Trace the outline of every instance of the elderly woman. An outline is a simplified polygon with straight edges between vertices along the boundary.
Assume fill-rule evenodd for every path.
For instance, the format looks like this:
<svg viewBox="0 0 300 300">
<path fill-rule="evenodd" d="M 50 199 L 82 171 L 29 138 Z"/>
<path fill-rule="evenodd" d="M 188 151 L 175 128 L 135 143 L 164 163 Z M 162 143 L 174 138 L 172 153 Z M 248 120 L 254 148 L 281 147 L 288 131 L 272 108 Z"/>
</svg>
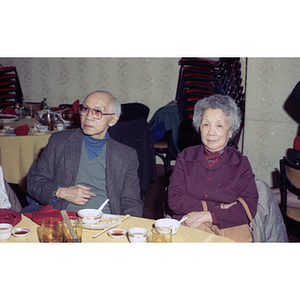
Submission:
<svg viewBox="0 0 300 300">
<path fill-rule="evenodd" d="M 174 212 L 174 218 L 179 220 L 185 216 L 189 217 L 182 224 L 195 228 L 206 222 L 210 222 L 216 225 L 221 229 L 245 224 L 249 222 L 244 209 L 240 203 L 238 202 L 227 209 L 221 209 L 221 204 L 231 204 L 239 197 L 243 198 L 247 204 L 253 217 L 255 216 L 257 209 L 258 194 L 252 170 L 248 159 L 237 150 L 231 147 L 227 146 L 229 139 L 233 137 L 240 125 L 241 119 L 239 110 L 233 99 L 228 96 L 220 95 L 213 95 L 197 102 L 194 109 L 193 124 L 197 131 L 200 133 L 203 145 L 199 145 L 186 148 L 179 154 L 170 181 L 168 192 L 168 201 L 170 209 Z M 201 200 L 207 201 L 208 211 L 204 211 Z"/>
</svg>

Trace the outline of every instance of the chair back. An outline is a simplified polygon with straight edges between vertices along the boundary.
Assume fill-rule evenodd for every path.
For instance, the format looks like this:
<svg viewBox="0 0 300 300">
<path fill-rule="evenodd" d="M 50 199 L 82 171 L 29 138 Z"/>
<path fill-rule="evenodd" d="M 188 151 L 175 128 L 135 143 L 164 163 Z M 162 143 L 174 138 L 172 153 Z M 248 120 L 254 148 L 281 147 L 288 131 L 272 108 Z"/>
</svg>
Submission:
<svg viewBox="0 0 300 300">
<path fill-rule="evenodd" d="M 286 174 L 287 178 L 292 185 L 299 189 L 300 189 L 300 168 L 296 168 L 297 166 L 295 165 L 291 166 L 286 163 L 285 168 L 286 166 Z"/>
<path fill-rule="evenodd" d="M 149 107 L 141 103 L 135 102 L 131 103 L 122 103 L 121 106 L 121 110 L 122 112 L 120 116 L 119 121 L 132 121 L 141 118 L 141 117 L 147 120 L 149 113 L 150 110 Z"/>
<path fill-rule="evenodd" d="M 300 196 L 300 166 L 294 164 L 285 157 L 283 157 L 280 161 L 281 183 L 281 202 L 280 206 L 284 220 L 285 220 L 286 223 L 287 215 L 286 216 L 287 209 L 287 191 L 289 191 L 294 194 L 298 196 Z"/>
</svg>

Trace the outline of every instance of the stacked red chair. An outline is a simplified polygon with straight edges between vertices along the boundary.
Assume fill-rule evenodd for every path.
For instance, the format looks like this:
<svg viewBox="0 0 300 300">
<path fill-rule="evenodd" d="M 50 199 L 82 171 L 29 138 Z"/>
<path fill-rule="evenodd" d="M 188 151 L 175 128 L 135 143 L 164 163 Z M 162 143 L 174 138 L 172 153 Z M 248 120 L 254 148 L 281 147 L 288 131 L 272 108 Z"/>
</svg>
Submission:
<svg viewBox="0 0 300 300">
<path fill-rule="evenodd" d="M 192 145 L 201 142 L 199 139 L 198 134 L 194 132 L 191 124 L 194 110 L 194 106 L 197 101 L 214 94 L 228 95 L 234 99 L 241 111 L 242 117 L 242 123 L 238 134 L 234 140 L 230 141 L 230 146 L 237 148 L 237 146 L 244 122 L 245 102 L 245 95 L 243 92 L 241 73 L 241 63 L 238 58 L 222 58 L 216 59 L 194 58 L 181 58 L 179 61 L 180 68 L 176 94 L 176 99 L 178 103 L 178 108 L 183 129 L 187 139 L 187 143 L 183 147 Z"/>
<path fill-rule="evenodd" d="M 8 106 L 13 106 L 17 103 L 21 103 L 23 95 L 16 67 L 12 66 L 8 67 L 1 67 L 0 65 L 0 109 L 1 109 Z"/>
</svg>

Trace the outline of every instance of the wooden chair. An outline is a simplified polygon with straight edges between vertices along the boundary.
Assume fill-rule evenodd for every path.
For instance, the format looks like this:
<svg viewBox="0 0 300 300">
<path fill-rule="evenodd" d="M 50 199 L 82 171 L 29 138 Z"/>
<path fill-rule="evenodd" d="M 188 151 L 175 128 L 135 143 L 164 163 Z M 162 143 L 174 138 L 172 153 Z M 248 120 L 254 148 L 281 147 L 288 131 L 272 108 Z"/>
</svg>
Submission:
<svg viewBox="0 0 300 300">
<path fill-rule="evenodd" d="M 295 164 L 290 161 L 284 156 L 280 161 L 281 183 L 281 202 L 280 206 L 285 224 L 286 224 L 288 233 L 291 229 L 291 225 L 300 225 L 300 208 L 288 207 L 287 204 L 287 190 L 296 195 L 300 197 L 300 166 Z"/>
<path fill-rule="evenodd" d="M 156 155 L 161 158 L 164 164 L 165 172 L 166 175 L 169 176 L 171 172 L 171 160 L 176 160 L 177 158 L 177 151 L 174 144 L 172 136 L 172 130 L 168 130 L 165 134 L 163 138 L 156 142 L 154 142 L 155 155 Z"/>
</svg>

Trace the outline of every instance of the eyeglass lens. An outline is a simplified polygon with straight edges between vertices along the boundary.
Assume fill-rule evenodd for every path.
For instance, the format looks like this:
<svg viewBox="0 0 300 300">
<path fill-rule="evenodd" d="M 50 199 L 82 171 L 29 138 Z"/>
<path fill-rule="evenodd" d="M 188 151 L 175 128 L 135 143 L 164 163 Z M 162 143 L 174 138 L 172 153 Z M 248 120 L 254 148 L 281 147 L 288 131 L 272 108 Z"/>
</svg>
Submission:
<svg viewBox="0 0 300 300">
<path fill-rule="evenodd" d="M 94 118 L 101 119 L 102 117 L 102 112 L 100 110 L 96 110 L 91 108 L 86 107 L 82 107 L 81 112 L 82 115 L 87 115 L 90 110 L 92 114 L 92 115 Z"/>
</svg>

